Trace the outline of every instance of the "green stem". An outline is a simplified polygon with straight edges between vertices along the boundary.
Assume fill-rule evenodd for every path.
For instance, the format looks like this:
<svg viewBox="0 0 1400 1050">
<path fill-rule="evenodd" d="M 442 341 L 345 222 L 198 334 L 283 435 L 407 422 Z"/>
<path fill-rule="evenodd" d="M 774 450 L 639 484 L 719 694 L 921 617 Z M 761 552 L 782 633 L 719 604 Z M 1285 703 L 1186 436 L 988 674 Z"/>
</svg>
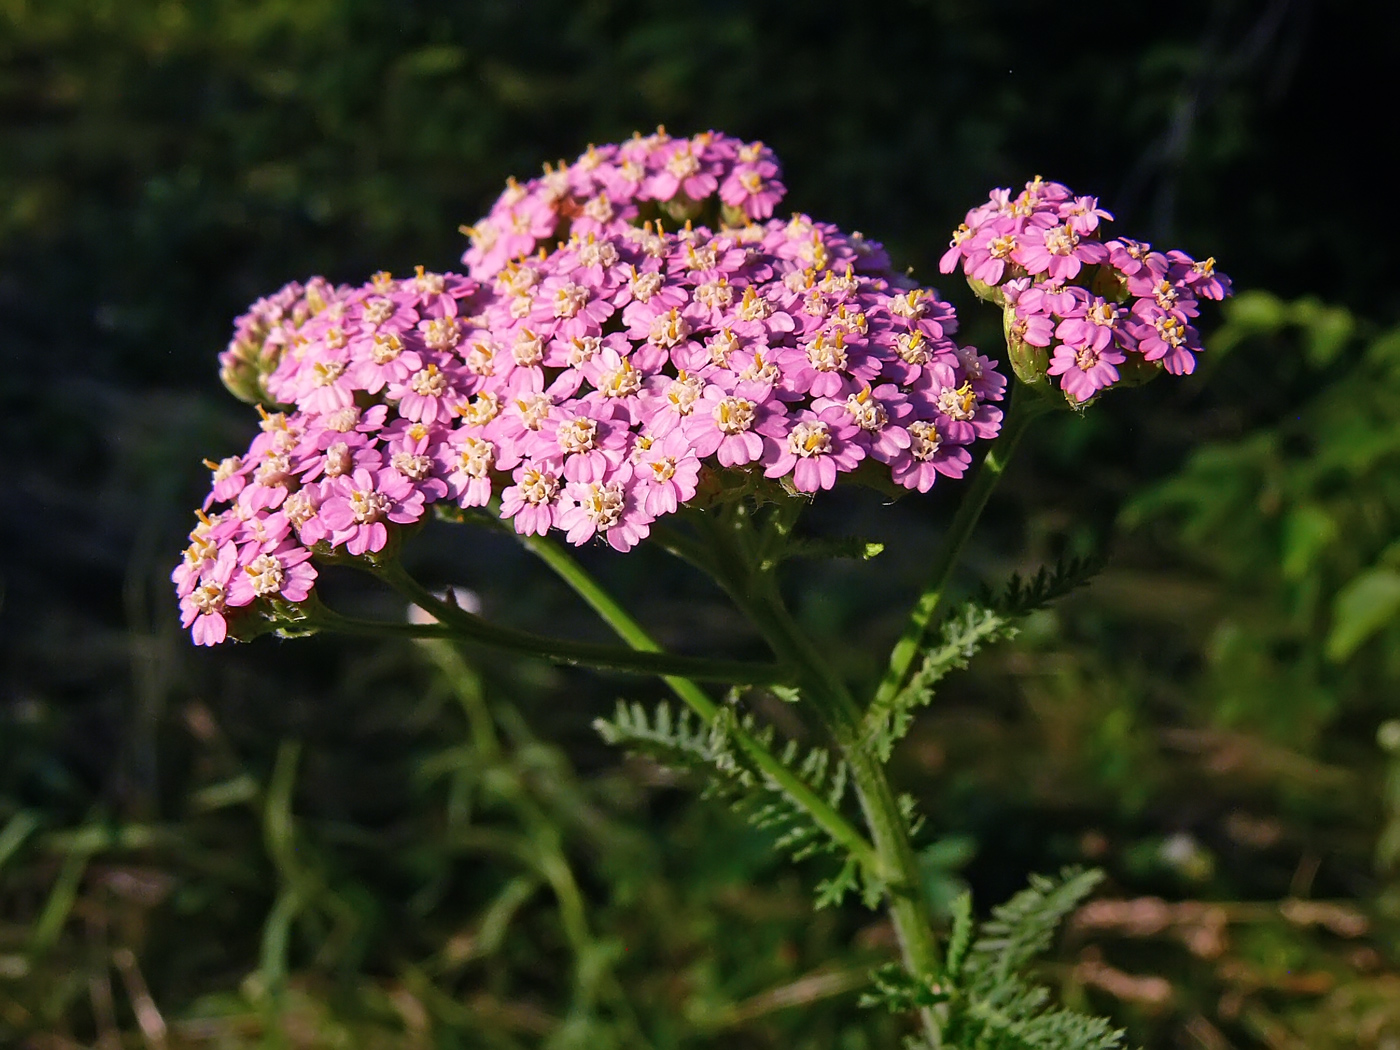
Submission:
<svg viewBox="0 0 1400 1050">
<path fill-rule="evenodd" d="M 914 604 L 904 630 L 891 652 L 889 666 L 876 691 L 871 705 L 885 709 L 904 686 L 962 550 L 978 522 L 992 492 L 1000 480 L 1012 455 L 1030 423 L 1053 407 L 1053 403 L 1027 390 L 1014 397 L 1001 432 L 982 462 L 971 485 L 964 493 L 947 535 L 931 568 L 928 582 Z"/>
<path fill-rule="evenodd" d="M 665 676 L 679 675 L 691 678 L 742 684 L 770 684 L 785 682 L 790 675 L 786 668 L 743 661 L 718 660 L 669 654 L 658 650 L 638 651 L 572 640 L 549 638 L 491 623 L 436 596 L 406 572 L 396 560 L 377 565 L 370 570 L 448 628 L 452 636 L 504 650 L 544 658 L 557 663 L 614 671 Z M 324 624 L 332 629 L 361 633 L 368 630 L 363 623 L 330 613 Z M 394 625 L 388 632 L 424 637 L 415 625 Z"/>
<path fill-rule="evenodd" d="M 877 871 L 878 860 L 870 842 L 833 806 L 798 777 L 756 738 L 735 724 L 729 731 L 734 742 L 757 768 L 795 802 L 863 868 Z M 520 536 L 519 541 L 546 564 L 586 602 L 621 638 L 639 652 L 655 652 L 660 648 L 647 632 L 565 550 L 543 536 Z M 679 699 L 708 725 L 718 717 L 720 708 L 701 687 L 688 677 L 663 674 L 663 679 Z"/>
<path fill-rule="evenodd" d="M 941 970 L 941 959 L 933 928 L 933 919 L 905 819 L 883 766 L 861 740 L 859 711 L 849 691 L 816 645 L 801 632 L 782 599 L 772 560 L 754 560 L 769 548 L 764 537 L 752 537 L 752 518 L 745 508 L 736 508 L 727 515 L 704 519 L 701 525 L 711 542 L 717 579 L 757 625 L 780 659 L 797 670 L 801 692 L 825 723 L 848 766 L 877 859 L 876 867 L 865 869 L 877 877 L 888 893 L 890 913 L 906 968 L 913 976 L 932 981 Z M 932 1047 L 941 1045 L 941 1025 L 933 1010 L 921 1010 L 921 1022 Z"/>
</svg>

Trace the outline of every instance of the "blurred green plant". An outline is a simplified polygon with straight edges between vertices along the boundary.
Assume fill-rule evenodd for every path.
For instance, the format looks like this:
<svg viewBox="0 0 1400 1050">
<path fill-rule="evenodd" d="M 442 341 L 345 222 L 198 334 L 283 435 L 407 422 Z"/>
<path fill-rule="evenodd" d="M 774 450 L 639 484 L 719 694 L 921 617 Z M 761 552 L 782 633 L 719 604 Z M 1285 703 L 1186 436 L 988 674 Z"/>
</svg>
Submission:
<svg viewBox="0 0 1400 1050">
<path fill-rule="evenodd" d="M 1230 595 L 1207 648 L 1208 673 L 1202 685 L 1224 720 L 1266 725 L 1284 742 L 1307 745 L 1342 716 L 1371 718 L 1374 725 L 1395 712 L 1390 685 L 1400 676 L 1400 329 L 1363 324 L 1346 311 L 1306 299 L 1289 303 L 1263 292 L 1249 292 L 1225 307 L 1226 321 L 1210 345 L 1219 354 L 1248 355 L 1251 362 L 1293 358 L 1305 367 L 1304 387 L 1313 391 L 1272 424 L 1255 428 L 1238 440 L 1210 442 L 1196 449 L 1179 475 L 1133 499 L 1122 516 L 1130 528 L 1165 519 L 1174 522 L 1172 541 L 1183 556 L 1228 585 Z"/>
</svg>

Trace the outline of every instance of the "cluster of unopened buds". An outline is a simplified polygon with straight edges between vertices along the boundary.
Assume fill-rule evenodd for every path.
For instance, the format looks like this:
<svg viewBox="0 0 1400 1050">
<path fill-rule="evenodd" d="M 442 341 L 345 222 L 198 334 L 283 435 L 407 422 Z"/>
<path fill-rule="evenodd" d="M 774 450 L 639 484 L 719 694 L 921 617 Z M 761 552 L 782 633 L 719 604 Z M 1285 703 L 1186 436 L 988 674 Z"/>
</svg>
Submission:
<svg viewBox="0 0 1400 1050">
<path fill-rule="evenodd" d="M 960 477 L 972 461 L 969 445 L 998 433 L 1006 381 L 989 358 L 954 342 L 955 312 L 931 292 L 894 273 L 880 246 L 804 216 L 770 218 L 783 190 L 771 150 L 712 133 L 681 139 L 658 134 L 596 149 L 523 185 L 512 181 L 486 219 L 468 229 L 467 274 L 377 275 L 362 287 L 336 287 L 318 278 L 258 301 L 242 319 L 221 362 L 225 385 L 260 408 L 261 429 L 246 453 L 210 463 L 214 483 L 175 578 L 185 624 L 203 645 L 220 642 L 250 605 L 305 601 L 316 578 L 311 553 L 364 556 L 384 551 L 397 529 L 420 520 L 431 506 L 489 508 L 524 535 L 559 530 L 575 545 L 600 537 L 619 551 L 631 549 L 665 514 L 756 487 L 811 494 L 854 472 L 878 487 L 928 490 L 939 476 Z"/>
<path fill-rule="evenodd" d="M 1179 375 L 1192 372 L 1202 343 L 1192 321 L 1198 316 L 1200 298 L 1219 300 L 1230 294 L 1230 281 L 1211 260 L 1197 261 L 1182 251 L 1156 252 L 1148 244 L 1124 238 L 1102 240 L 1103 225 L 1113 217 L 1091 196 L 1075 196 L 1066 186 L 1036 177 L 1015 197 L 1009 189 L 994 189 L 988 202 L 970 211 L 955 233 L 939 268 L 947 274 L 961 267 L 975 293 L 1002 306 L 1012 366 L 1021 381 L 1044 388 L 1054 376 L 1068 401 L 1078 406 L 1119 382 L 1141 382 L 1161 371 Z"/>
</svg>

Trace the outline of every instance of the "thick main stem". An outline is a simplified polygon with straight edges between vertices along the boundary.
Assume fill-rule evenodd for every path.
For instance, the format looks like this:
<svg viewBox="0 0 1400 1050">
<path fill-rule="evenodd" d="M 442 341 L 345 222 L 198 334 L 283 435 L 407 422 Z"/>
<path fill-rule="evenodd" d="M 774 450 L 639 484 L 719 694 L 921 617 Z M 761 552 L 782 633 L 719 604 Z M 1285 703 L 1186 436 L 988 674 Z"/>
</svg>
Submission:
<svg viewBox="0 0 1400 1050">
<path fill-rule="evenodd" d="M 1011 457 L 1030 423 L 1052 407 L 1052 403 L 1027 391 L 1021 391 L 1013 400 L 1001 432 L 982 462 L 970 487 L 965 491 L 947 535 L 930 569 L 928 581 L 915 603 L 900 637 L 892 649 L 888 668 L 877 689 L 871 705 L 886 708 L 904 686 L 946 589 L 950 577 L 962 550 L 977 524 L 990 496 L 1004 473 Z"/>
<path fill-rule="evenodd" d="M 860 739 L 860 711 L 847 688 L 818 649 L 800 630 L 782 600 L 774 568 L 760 568 L 744 555 L 741 536 L 748 521 L 736 518 L 731 529 L 719 522 L 711 522 L 706 529 L 720 557 L 717 578 L 760 629 L 780 660 L 797 670 L 800 690 L 826 725 L 847 764 L 876 855 L 875 875 L 882 881 L 889 898 L 889 911 L 907 971 L 916 978 L 932 981 L 940 971 L 941 959 L 933 929 L 932 915 L 904 817 L 883 766 Z M 941 1046 L 941 1026 L 932 1010 L 921 1010 L 921 1022 L 931 1046 Z"/>
</svg>

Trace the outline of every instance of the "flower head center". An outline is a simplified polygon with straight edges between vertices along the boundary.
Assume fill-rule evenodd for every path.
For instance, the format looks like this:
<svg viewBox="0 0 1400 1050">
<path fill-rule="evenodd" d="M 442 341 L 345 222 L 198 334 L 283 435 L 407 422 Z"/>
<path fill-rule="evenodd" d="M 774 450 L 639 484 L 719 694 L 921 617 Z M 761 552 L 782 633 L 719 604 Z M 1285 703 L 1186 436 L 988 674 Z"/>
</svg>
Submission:
<svg viewBox="0 0 1400 1050">
<path fill-rule="evenodd" d="M 334 383 L 345 372 L 345 363 L 338 361 L 318 361 L 312 367 L 313 381 L 317 387 L 325 387 Z"/>
<path fill-rule="evenodd" d="M 403 345 L 397 334 L 391 333 L 386 334 L 376 333 L 373 338 L 371 350 L 371 357 L 375 364 L 386 364 L 398 358 L 403 350 Z"/>
<path fill-rule="evenodd" d="M 484 391 L 471 399 L 462 403 L 457 410 L 465 422 L 470 425 L 484 425 L 494 419 L 499 414 L 500 404 L 497 395 L 489 391 Z"/>
<path fill-rule="evenodd" d="M 436 364 L 430 364 L 425 368 L 420 370 L 411 377 L 409 387 L 414 393 L 424 397 L 439 397 L 446 390 L 448 383 L 447 377 L 437 368 Z"/>
<path fill-rule="evenodd" d="M 813 341 L 807 346 L 806 353 L 809 361 L 817 371 L 826 372 L 843 370 L 848 362 L 844 347 L 844 331 L 837 328 L 834 338 L 828 341 L 825 332 L 819 332 Z"/>
<path fill-rule="evenodd" d="M 483 478 L 488 475 L 494 464 L 494 447 L 490 441 L 472 436 L 461 439 L 459 455 L 459 469 L 470 477 Z"/>
<path fill-rule="evenodd" d="M 589 485 L 589 492 L 580 502 L 581 509 L 598 530 L 605 530 L 614 526 L 620 521 L 625 507 L 625 498 L 620 483 L 601 484 L 594 482 Z"/>
<path fill-rule="evenodd" d="M 623 359 L 617 368 L 603 373 L 599 379 L 598 389 L 606 398 L 622 398 L 636 394 L 642 387 L 642 376 L 629 360 Z"/>
<path fill-rule="evenodd" d="M 424 342 L 429 348 L 437 350 L 447 350 L 457 345 L 460 340 L 461 332 L 457 319 L 453 317 L 441 317 L 430 320 L 424 330 Z"/>
<path fill-rule="evenodd" d="M 1044 238 L 1044 243 L 1046 250 L 1055 255 L 1064 256 L 1072 255 L 1078 243 L 1078 237 L 1072 230 L 1065 226 L 1056 226 L 1047 231 Z"/>
<path fill-rule="evenodd" d="M 713 411 L 715 421 L 720 431 L 727 435 L 735 435 L 749 431 L 755 420 L 755 404 L 741 397 L 729 396 L 720 400 Z"/>
<path fill-rule="evenodd" d="M 915 330 L 911 332 L 900 333 L 895 339 L 895 350 L 899 357 L 908 364 L 918 366 L 926 364 L 929 360 L 929 355 L 924 335 L 921 331 Z"/>
<path fill-rule="evenodd" d="M 517 336 L 512 349 L 512 356 L 516 363 L 523 367 L 530 367 L 540 363 L 543 357 L 543 340 L 537 335 L 528 329 L 522 329 Z"/>
<path fill-rule="evenodd" d="M 1082 371 L 1088 371 L 1099 364 L 1100 353 L 1091 346 L 1084 346 L 1077 351 L 1075 357 L 1076 367 Z"/>
<path fill-rule="evenodd" d="M 393 468 L 406 477 L 415 481 L 421 481 L 429 475 L 432 463 L 430 458 L 426 455 L 402 451 L 392 454 L 391 459 L 391 464 Z"/>
<path fill-rule="evenodd" d="M 888 416 L 883 406 L 872 396 L 870 388 L 866 387 L 861 393 L 849 395 L 845 406 L 857 425 L 866 431 L 879 431 L 888 423 Z"/>
<path fill-rule="evenodd" d="M 547 394 L 537 393 L 524 396 L 516 400 L 516 405 L 520 413 L 522 423 L 528 430 L 538 431 L 545 421 L 552 406 L 552 400 Z"/>
<path fill-rule="evenodd" d="M 669 383 L 665 396 L 678 415 L 684 416 L 690 414 L 694 403 L 703 391 L 704 381 L 681 370 L 679 377 Z"/>
<path fill-rule="evenodd" d="M 560 449 L 565 455 L 585 453 L 592 450 L 596 445 L 597 421 L 588 417 L 579 417 L 562 422 L 559 427 L 557 438 Z"/>
<path fill-rule="evenodd" d="M 908 430 L 911 439 L 910 452 L 914 459 L 921 462 L 927 461 L 937 454 L 941 446 L 941 437 L 935 423 L 922 420 L 917 420 L 909 425 Z"/>
<path fill-rule="evenodd" d="M 659 317 L 653 322 L 649 336 L 649 342 L 664 348 L 671 348 L 681 342 L 691 331 L 691 324 L 673 307 L 668 313 Z"/>
<path fill-rule="evenodd" d="M 567 282 L 555 291 L 553 310 L 554 318 L 571 318 L 577 315 L 587 303 L 589 296 L 587 289 L 573 282 Z"/>
<path fill-rule="evenodd" d="M 1018 247 L 1017 237 L 1011 233 L 992 238 L 988 245 L 989 254 L 993 259 L 1007 260 Z"/>
<path fill-rule="evenodd" d="M 978 404 L 978 399 L 969 382 L 964 382 L 960 387 L 943 389 L 936 402 L 938 410 L 951 419 L 959 421 L 969 421 L 974 417 Z"/>
<path fill-rule="evenodd" d="M 372 524 L 381 520 L 391 508 L 392 502 L 385 494 L 374 491 L 353 490 L 347 502 L 354 521 L 358 524 Z"/>
<path fill-rule="evenodd" d="M 794 426 L 788 437 L 788 450 L 795 455 L 804 458 L 810 458 L 830 453 L 832 443 L 828 426 L 825 422 L 818 420 L 800 422 Z"/>
<path fill-rule="evenodd" d="M 279 558 L 269 554 L 261 554 L 250 562 L 244 570 L 249 577 L 254 593 L 260 597 L 278 593 L 281 589 L 285 578 L 285 571 Z"/>
<path fill-rule="evenodd" d="M 221 612 L 224 607 L 226 594 L 224 585 L 216 581 L 206 581 L 194 589 L 190 595 L 190 599 L 201 614 L 212 615 Z"/>
<path fill-rule="evenodd" d="M 757 294 L 752 286 L 747 286 L 739 308 L 739 313 L 742 320 L 748 322 L 764 320 L 772 314 L 772 306 L 768 301 Z"/>
<path fill-rule="evenodd" d="M 519 490 L 524 500 L 533 505 L 547 504 L 554 499 L 558 492 L 559 484 L 557 477 L 553 474 L 532 467 L 525 470 L 518 485 Z"/>
<path fill-rule="evenodd" d="M 325 456 L 325 472 L 328 477 L 335 477 L 344 475 L 352 471 L 354 466 L 353 455 L 348 444 L 344 442 L 335 442 L 326 449 Z"/>
</svg>

